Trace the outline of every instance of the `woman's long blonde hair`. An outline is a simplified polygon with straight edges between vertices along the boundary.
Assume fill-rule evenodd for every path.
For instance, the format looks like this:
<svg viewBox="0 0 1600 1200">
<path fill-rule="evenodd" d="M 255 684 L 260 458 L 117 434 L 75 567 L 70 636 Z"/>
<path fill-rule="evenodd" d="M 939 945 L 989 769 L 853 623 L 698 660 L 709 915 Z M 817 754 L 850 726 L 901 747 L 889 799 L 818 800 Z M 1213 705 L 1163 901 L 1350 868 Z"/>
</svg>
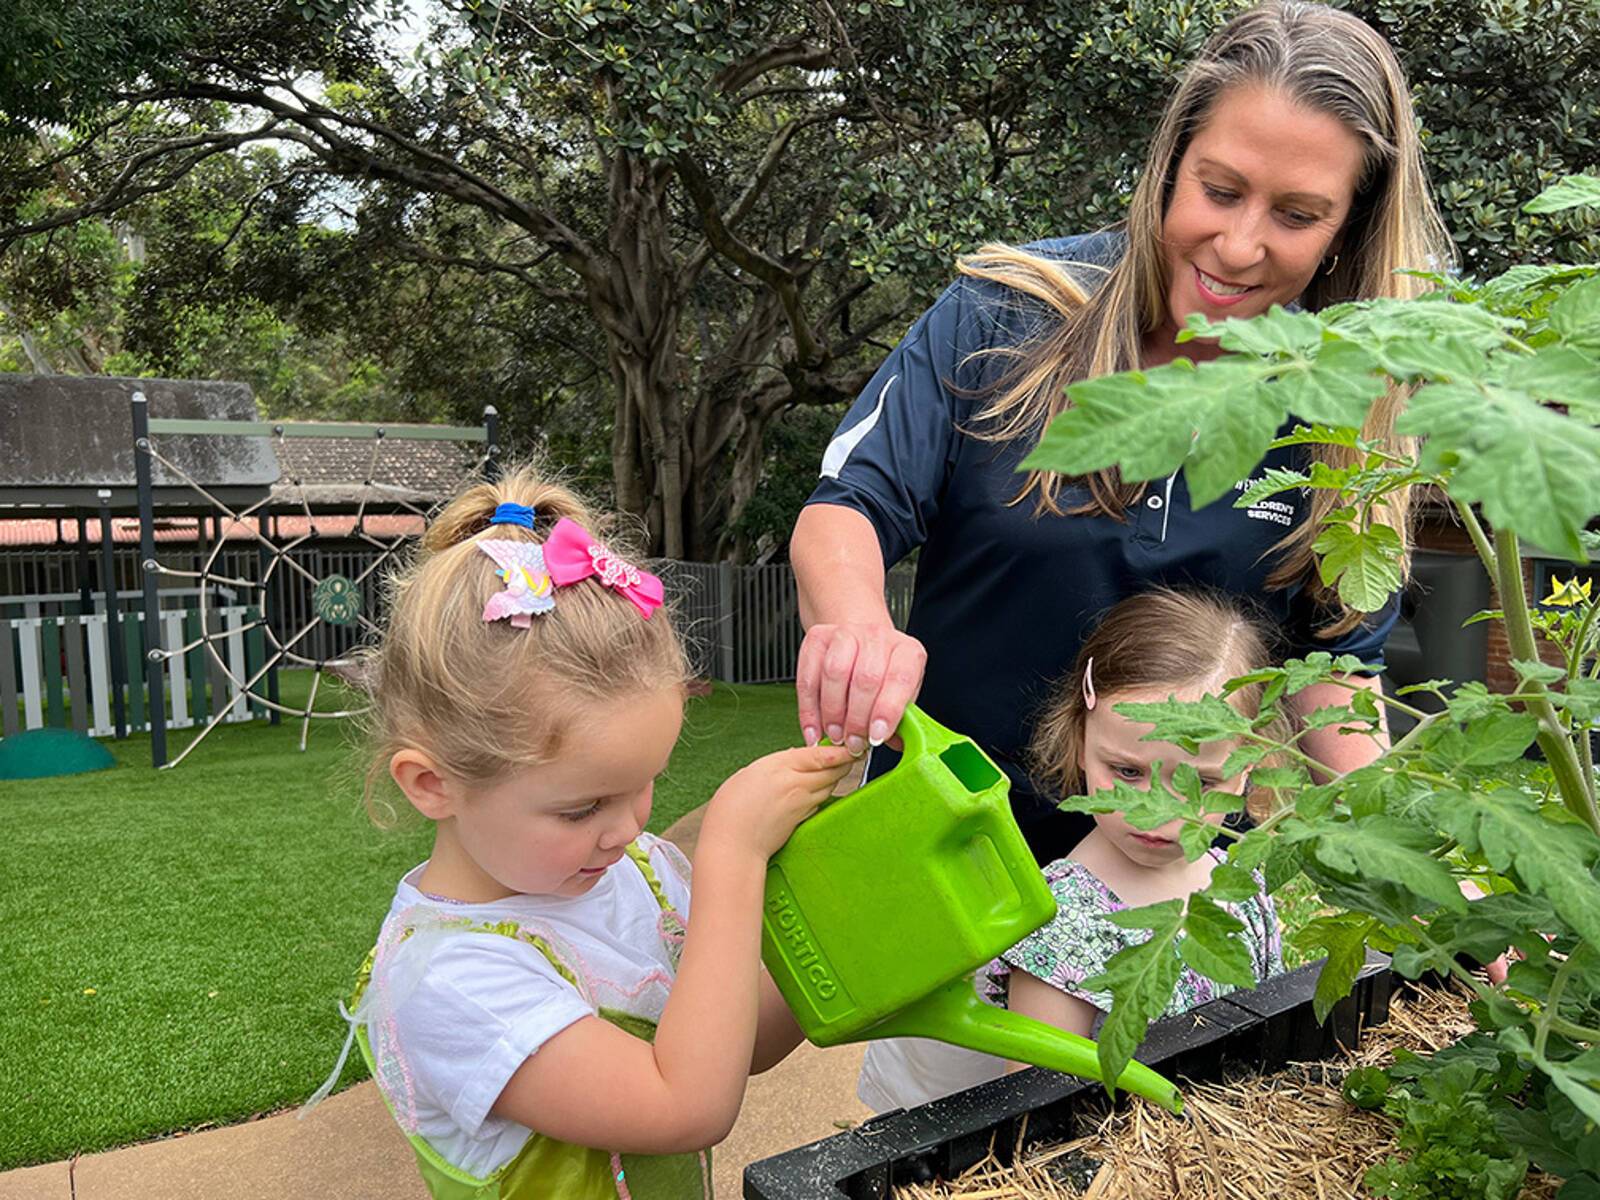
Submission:
<svg viewBox="0 0 1600 1200">
<path fill-rule="evenodd" d="M 1013 359 L 975 420 L 972 434 L 995 442 L 1037 436 L 1068 404 L 1065 388 L 1074 381 L 1139 367 L 1143 337 L 1166 321 L 1167 284 L 1161 230 L 1182 156 L 1223 92 L 1252 84 L 1273 89 L 1299 105 L 1334 116 L 1359 137 L 1365 149 L 1363 168 L 1335 264 L 1314 277 L 1301 301 L 1312 312 L 1341 300 L 1414 296 L 1426 286 L 1414 276 L 1395 274 L 1399 268 L 1444 269 L 1452 260 L 1450 240 L 1429 192 L 1408 84 L 1391 48 L 1377 32 L 1346 12 L 1302 0 L 1272 0 L 1238 16 L 1214 34 L 1184 75 L 1156 130 L 1125 221 L 1126 251 L 1094 289 L 1084 287 L 1072 272 L 1083 268 L 996 243 L 960 261 L 961 273 L 1022 293 L 1043 305 L 1053 319 L 1020 346 L 988 351 Z M 1355 627 L 1362 614 L 1343 608 L 1317 575 L 1311 548 L 1324 517 L 1340 503 L 1337 490 L 1313 492 L 1308 519 L 1277 545 L 1278 561 L 1267 581 L 1275 589 L 1302 581 L 1333 618 L 1321 632 L 1329 636 Z M 1072 512 L 1097 512 L 1121 521 L 1144 487 L 1123 481 L 1113 468 L 1077 481 L 1087 486 L 1091 498 Z M 1012 502 L 1034 498 L 1037 513 L 1061 515 L 1061 475 L 1033 470 Z M 1364 436 L 1397 445 L 1394 425 L 1405 397 L 1398 388 L 1372 406 Z M 1400 491 L 1389 499 L 1387 518 L 1400 534 L 1408 558 L 1409 493 Z M 1340 447 L 1315 447 L 1316 456 L 1332 467 L 1351 466 L 1358 452 Z"/>
</svg>

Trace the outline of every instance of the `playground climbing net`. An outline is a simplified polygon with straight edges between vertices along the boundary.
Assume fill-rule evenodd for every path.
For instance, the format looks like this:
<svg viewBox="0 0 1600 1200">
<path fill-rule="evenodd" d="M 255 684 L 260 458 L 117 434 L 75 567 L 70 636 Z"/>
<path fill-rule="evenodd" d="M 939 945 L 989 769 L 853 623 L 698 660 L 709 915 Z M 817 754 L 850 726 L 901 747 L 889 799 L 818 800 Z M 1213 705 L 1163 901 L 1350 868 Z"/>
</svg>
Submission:
<svg viewBox="0 0 1600 1200">
<path fill-rule="evenodd" d="M 212 715 L 176 757 L 164 762 L 164 728 L 153 752 L 157 766 L 176 767 L 242 702 L 300 720 L 299 749 L 305 750 L 312 721 L 360 716 L 370 705 L 342 701 L 336 709 L 317 709 L 317 699 L 325 672 L 361 689 L 360 660 L 350 649 L 379 632 L 373 600 L 385 576 L 414 540 L 417 524 L 430 520 L 440 501 L 421 504 L 414 489 L 383 481 L 386 448 L 415 439 L 476 444 L 461 456 L 460 476 L 445 493 L 495 470 L 494 409 L 488 409 L 483 427 L 343 425 L 148 419 L 149 432 L 141 438 L 136 415 L 136 450 L 199 496 L 216 511 L 221 531 L 196 571 L 159 563 L 146 545 L 142 566 L 146 576 L 146 611 L 152 608 L 150 580 L 163 575 L 195 581 L 199 589 L 199 627 L 183 645 L 162 646 L 156 625 L 147 650 L 153 699 L 160 696 L 161 663 L 201 648 L 230 690 L 229 703 L 214 703 Z M 286 438 L 366 438 L 370 443 L 350 531 L 338 536 L 363 543 L 369 552 L 350 575 L 325 569 L 323 556 L 307 553 L 325 538 L 310 485 L 293 475 L 282 488 L 236 511 L 161 450 L 158 435 L 272 436 L 282 463 L 291 457 L 281 452 Z M 257 579 L 242 578 L 224 569 L 223 550 L 240 532 L 255 545 L 262 568 Z M 303 706 L 284 704 L 268 682 L 282 666 L 309 668 L 313 675 Z M 228 588 L 261 593 L 246 624 L 219 621 L 214 597 Z M 276 583 L 279 596 L 291 586 L 309 594 L 309 613 L 274 613 L 267 601 Z M 247 668 L 227 644 L 258 630 L 265 639 L 265 655 Z M 281 515 L 286 511 L 303 519 L 289 540 L 274 540 L 261 530 L 269 513 Z M 147 484 L 141 484 L 141 521 L 147 530 L 153 520 Z M 311 637 L 323 626 L 356 631 L 356 637 Z M 416 517 L 403 532 L 386 517 Z M 152 725 L 162 719 L 161 704 L 152 702 Z"/>
</svg>

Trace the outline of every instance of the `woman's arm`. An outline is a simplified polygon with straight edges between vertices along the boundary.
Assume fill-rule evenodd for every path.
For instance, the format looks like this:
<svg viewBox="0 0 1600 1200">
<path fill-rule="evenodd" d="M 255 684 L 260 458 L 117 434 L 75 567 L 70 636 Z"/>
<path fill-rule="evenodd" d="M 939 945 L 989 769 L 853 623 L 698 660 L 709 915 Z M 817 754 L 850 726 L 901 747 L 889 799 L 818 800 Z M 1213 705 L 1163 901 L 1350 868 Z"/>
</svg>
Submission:
<svg viewBox="0 0 1600 1200">
<path fill-rule="evenodd" d="M 1383 704 L 1379 700 L 1380 724 L 1375 737 L 1365 724 L 1336 725 L 1309 731 L 1301 739 L 1300 744 L 1305 751 L 1334 774 L 1344 774 L 1373 762 L 1390 744 Z M 1353 695 L 1349 688 L 1333 682 L 1310 685 L 1289 700 L 1298 715 L 1303 716 L 1319 708 L 1349 705 Z M 1341 677 L 1348 683 L 1381 696 L 1381 680 L 1378 676 L 1346 675 Z"/>
<path fill-rule="evenodd" d="M 701 1149 L 723 1140 L 736 1118 L 753 1061 L 760 1004 L 760 916 L 768 856 L 779 848 L 797 823 L 820 805 L 852 763 L 840 746 L 785 750 L 752 763 L 724 784 L 712 801 L 697 845 L 690 921 L 679 970 L 652 1044 L 638 1039 L 598 1017 L 583 1018 L 550 1039 L 515 1071 L 490 1111 L 559 1140 L 628 1153 L 659 1154 Z"/>
<path fill-rule="evenodd" d="M 790 553 L 799 588 L 801 618 L 807 629 L 795 672 L 800 725 L 806 744 L 814 744 L 823 734 L 857 753 L 868 744 L 880 744 L 890 736 L 921 685 L 927 655 L 920 642 L 894 628 L 884 597 L 885 568 L 876 532 L 864 514 L 846 506 L 818 503 L 803 509 L 791 539 Z"/>
</svg>

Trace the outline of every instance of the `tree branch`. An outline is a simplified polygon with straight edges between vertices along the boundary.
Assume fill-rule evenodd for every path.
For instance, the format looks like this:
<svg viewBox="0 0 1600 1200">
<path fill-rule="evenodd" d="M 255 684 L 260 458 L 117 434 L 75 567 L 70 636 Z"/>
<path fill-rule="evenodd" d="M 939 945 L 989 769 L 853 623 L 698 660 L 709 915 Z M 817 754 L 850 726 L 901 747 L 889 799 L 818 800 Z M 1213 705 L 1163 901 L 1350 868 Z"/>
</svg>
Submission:
<svg viewBox="0 0 1600 1200">
<path fill-rule="evenodd" d="M 736 237 L 724 224 L 708 179 L 699 165 L 686 153 L 676 157 L 679 176 L 702 219 L 708 240 L 716 251 L 772 288 L 783 305 L 801 362 L 810 366 L 820 355 L 820 348 L 801 308 L 799 290 L 795 273 Z"/>
</svg>

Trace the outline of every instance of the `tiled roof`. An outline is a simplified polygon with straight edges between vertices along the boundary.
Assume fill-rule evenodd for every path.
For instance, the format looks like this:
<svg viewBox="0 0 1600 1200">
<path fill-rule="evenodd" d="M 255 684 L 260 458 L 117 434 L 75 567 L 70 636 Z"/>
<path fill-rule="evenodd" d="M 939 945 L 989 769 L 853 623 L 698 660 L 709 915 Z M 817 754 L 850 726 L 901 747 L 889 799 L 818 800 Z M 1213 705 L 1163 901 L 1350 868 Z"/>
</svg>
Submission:
<svg viewBox="0 0 1600 1200">
<path fill-rule="evenodd" d="M 385 486 L 387 495 L 396 495 L 388 488 L 400 488 L 410 500 L 428 506 L 453 494 L 476 461 L 475 449 L 453 442 L 436 440 L 295 437 L 272 440 L 283 475 L 273 489 L 274 498 L 297 500 L 303 487 L 310 504 L 359 500 L 366 479 Z M 406 426 L 391 425 L 386 428 L 398 430 Z"/>
<path fill-rule="evenodd" d="M 56 521 L 51 519 L 0 519 L 0 547 L 42 547 L 77 544 L 77 523 L 71 519 L 61 522 L 59 539 Z M 373 538 L 386 539 L 407 535 L 420 535 L 424 525 L 422 518 L 407 514 L 395 515 L 367 515 L 362 526 Z M 188 518 L 156 518 L 155 540 L 162 544 L 186 544 L 196 542 L 195 522 Z M 354 515 L 317 515 L 314 520 L 319 537 L 351 536 L 355 521 Z M 310 525 L 306 517 L 285 515 L 273 518 L 275 532 L 282 541 L 308 534 Z M 139 540 L 138 518 L 115 518 L 111 521 L 114 544 L 137 544 Z M 251 540 L 254 521 L 247 527 L 227 521 L 223 536 L 229 540 Z M 99 519 L 86 520 L 87 541 L 98 546 L 101 536 Z"/>
</svg>

